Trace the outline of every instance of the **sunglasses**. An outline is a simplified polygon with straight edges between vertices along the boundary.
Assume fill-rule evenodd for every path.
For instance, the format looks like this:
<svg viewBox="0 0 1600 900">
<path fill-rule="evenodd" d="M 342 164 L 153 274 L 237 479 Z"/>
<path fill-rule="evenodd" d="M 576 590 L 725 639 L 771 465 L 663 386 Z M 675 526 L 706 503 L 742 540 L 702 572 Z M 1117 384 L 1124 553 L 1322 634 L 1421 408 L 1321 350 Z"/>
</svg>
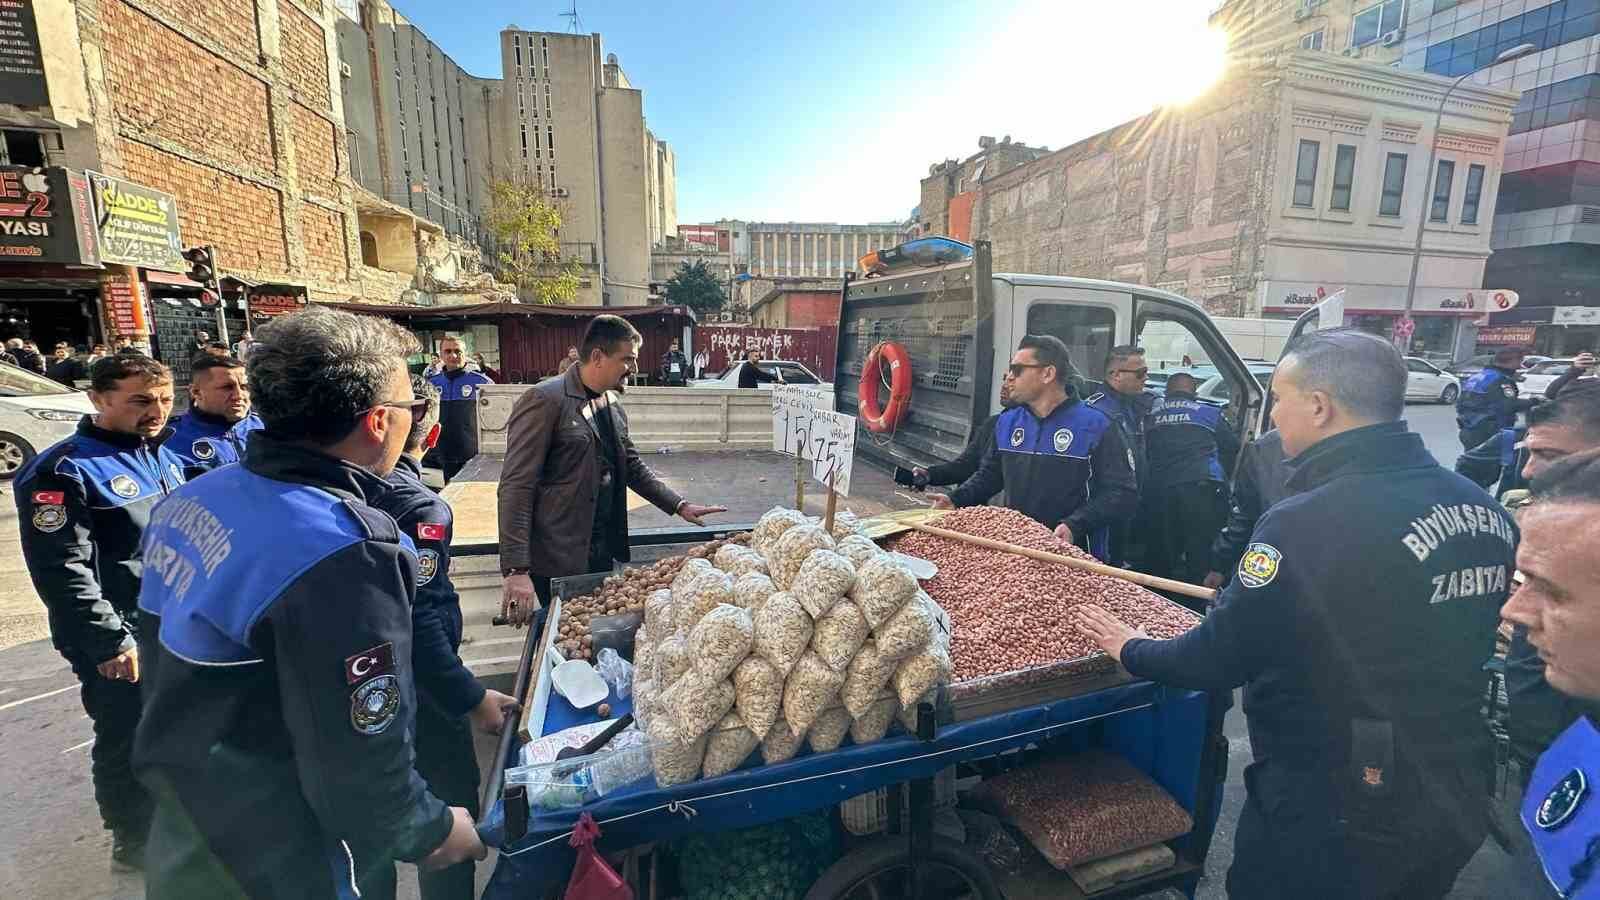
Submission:
<svg viewBox="0 0 1600 900">
<path fill-rule="evenodd" d="M 1012 378 L 1019 378 L 1027 369 L 1034 368 L 1044 368 L 1047 364 L 1026 364 L 1012 363 L 1009 367 L 1009 373 Z"/>
<path fill-rule="evenodd" d="M 358 414 L 358 418 L 365 415 L 375 409 L 386 408 L 405 409 L 409 411 L 414 418 L 425 414 L 431 401 L 427 398 L 420 398 L 408 401 L 397 401 L 380 403 Z"/>
<path fill-rule="evenodd" d="M 1148 376 L 1150 370 L 1147 366 L 1135 369 L 1114 369 L 1109 373 L 1113 375 L 1122 374 L 1131 374 L 1143 379 Z"/>
</svg>

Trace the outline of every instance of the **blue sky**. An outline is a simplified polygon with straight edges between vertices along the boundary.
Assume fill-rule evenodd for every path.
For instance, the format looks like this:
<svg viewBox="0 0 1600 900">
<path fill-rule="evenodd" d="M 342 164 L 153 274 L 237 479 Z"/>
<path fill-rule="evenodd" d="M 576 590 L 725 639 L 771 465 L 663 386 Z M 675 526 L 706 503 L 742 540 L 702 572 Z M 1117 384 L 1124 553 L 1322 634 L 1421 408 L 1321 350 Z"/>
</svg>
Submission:
<svg viewBox="0 0 1600 900">
<path fill-rule="evenodd" d="M 583 30 L 602 33 L 605 53 L 616 53 L 632 84 L 643 89 L 648 126 L 677 152 L 678 220 L 687 224 L 724 217 L 763 221 L 897 221 L 909 216 L 930 163 L 975 153 L 979 135 L 1005 136 L 1055 150 L 1192 91 L 1215 55 L 1204 31 L 1210 0 L 991 0 L 980 3 L 918 3 L 902 0 L 661 3 L 579 0 Z M 528 30 L 567 31 L 566 0 L 501 1 L 398 0 L 396 6 L 474 75 L 498 77 L 497 32 L 511 23 Z"/>
</svg>

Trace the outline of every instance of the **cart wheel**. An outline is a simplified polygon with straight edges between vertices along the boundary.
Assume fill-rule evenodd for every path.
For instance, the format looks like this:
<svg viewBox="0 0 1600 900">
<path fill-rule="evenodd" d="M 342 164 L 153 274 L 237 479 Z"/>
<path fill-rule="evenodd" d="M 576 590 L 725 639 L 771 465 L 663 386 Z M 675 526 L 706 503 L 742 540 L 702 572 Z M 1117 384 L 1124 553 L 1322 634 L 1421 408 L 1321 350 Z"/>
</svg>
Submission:
<svg viewBox="0 0 1600 900">
<path fill-rule="evenodd" d="M 908 841 L 903 837 L 881 838 L 850 853 L 826 870 L 805 896 L 805 900 L 911 900 L 907 894 Z M 919 862 L 923 872 L 925 896 L 915 900 L 1003 900 L 986 863 L 975 853 L 962 845 L 946 839 L 934 838 L 928 851 Z"/>
</svg>

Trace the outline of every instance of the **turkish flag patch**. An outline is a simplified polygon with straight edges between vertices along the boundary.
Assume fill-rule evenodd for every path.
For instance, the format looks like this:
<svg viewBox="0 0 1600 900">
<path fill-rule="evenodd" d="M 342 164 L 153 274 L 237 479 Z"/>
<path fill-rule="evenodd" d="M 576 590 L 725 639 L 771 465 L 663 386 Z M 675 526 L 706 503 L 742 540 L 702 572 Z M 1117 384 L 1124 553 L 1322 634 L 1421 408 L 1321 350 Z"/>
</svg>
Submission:
<svg viewBox="0 0 1600 900">
<path fill-rule="evenodd" d="M 417 533 L 418 539 L 425 540 L 436 540 L 441 541 L 445 539 L 446 531 L 446 526 L 441 523 L 428 523 L 424 522 L 417 525 Z"/>
<path fill-rule="evenodd" d="M 32 496 L 33 502 L 37 504 L 60 505 L 64 503 L 65 496 L 63 491 L 36 491 Z"/>
<path fill-rule="evenodd" d="M 394 660 L 392 642 L 387 642 L 347 658 L 344 663 L 347 684 L 353 684 L 392 672 Z"/>
</svg>

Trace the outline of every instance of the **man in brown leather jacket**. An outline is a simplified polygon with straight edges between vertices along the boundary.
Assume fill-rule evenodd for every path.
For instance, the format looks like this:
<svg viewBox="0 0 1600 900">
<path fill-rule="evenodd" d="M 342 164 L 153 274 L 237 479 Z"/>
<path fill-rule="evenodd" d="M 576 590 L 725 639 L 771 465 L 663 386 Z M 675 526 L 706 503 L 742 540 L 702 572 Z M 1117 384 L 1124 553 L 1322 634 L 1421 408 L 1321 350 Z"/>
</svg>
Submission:
<svg viewBox="0 0 1600 900">
<path fill-rule="evenodd" d="M 582 342 L 579 361 L 561 376 L 532 387 L 519 398 L 509 419 L 506 456 L 498 493 L 500 560 L 504 580 L 502 613 L 514 623 L 525 623 L 533 616 L 535 595 L 541 605 L 550 603 L 550 578 L 612 570 L 614 560 L 629 560 L 626 492 L 631 489 L 662 510 L 700 526 L 704 515 L 725 511 L 724 507 L 698 505 L 684 500 L 660 480 L 641 459 L 628 436 L 627 419 L 617 393 L 626 378 L 637 370 L 641 336 L 625 319 L 603 314 L 590 322 Z"/>
</svg>

